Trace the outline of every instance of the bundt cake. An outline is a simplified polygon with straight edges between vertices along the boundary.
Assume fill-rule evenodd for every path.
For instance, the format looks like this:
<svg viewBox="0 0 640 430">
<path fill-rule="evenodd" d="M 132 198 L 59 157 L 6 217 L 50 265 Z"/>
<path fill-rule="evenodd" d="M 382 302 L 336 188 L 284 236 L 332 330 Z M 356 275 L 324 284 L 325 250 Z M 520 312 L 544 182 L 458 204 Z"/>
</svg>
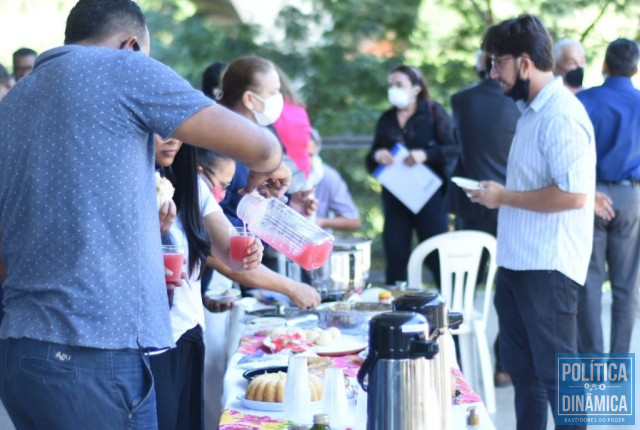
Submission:
<svg viewBox="0 0 640 430">
<path fill-rule="evenodd" d="M 286 373 L 282 372 L 276 373 L 269 373 L 261 375 L 251 380 L 247 388 L 245 396 L 248 400 L 267 402 L 275 402 L 282 403 L 284 400 L 284 390 L 286 382 Z M 309 380 L 312 402 L 320 401 L 322 397 L 323 387 L 323 383 L 321 379 L 313 374 L 309 374 Z"/>
</svg>

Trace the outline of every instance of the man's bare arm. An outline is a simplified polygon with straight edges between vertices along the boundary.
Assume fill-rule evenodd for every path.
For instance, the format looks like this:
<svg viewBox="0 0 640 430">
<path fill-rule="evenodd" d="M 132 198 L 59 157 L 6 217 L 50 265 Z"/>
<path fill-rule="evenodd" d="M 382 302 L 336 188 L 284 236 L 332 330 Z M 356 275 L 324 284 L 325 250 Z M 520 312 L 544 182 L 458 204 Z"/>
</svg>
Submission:
<svg viewBox="0 0 640 430">
<path fill-rule="evenodd" d="M 491 209 L 495 209 L 504 206 L 509 206 L 537 212 L 549 213 L 582 208 L 586 202 L 587 195 L 580 193 L 571 193 L 563 191 L 554 185 L 535 190 L 524 192 L 509 190 L 500 184 L 492 181 L 482 181 L 483 189 L 475 190 L 464 189 L 470 197 L 471 201 L 481 204 Z"/>
<path fill-rule="evenodd" d="M 203 109 L 193 115 L 180 125 L 172 136 L 181 141 L 223 153 L 245 164 L 251 171 L 264 173 L 274 171 L 279 167 L 282 157 L 282 149 L 280 144 L 270 131 L 256 124 L 220 105 L 214 104 Z"/>
</svg>

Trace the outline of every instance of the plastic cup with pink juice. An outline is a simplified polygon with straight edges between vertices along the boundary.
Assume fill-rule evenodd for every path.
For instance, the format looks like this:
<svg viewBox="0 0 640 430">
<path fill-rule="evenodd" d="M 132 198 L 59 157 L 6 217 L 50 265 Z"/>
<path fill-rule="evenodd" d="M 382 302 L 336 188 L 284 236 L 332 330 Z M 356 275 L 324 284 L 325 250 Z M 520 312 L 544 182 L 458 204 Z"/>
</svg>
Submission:
<svg viewBox="0 0 640 430">
<path fill-rule="evenodd" d="M 182 272 L 182 268 L 184 261 L 184 254 L 185 250 L 184 247 L 175 245 L 163 245 L 162 247 L 165 270 L 165 281 L 175 283 L 180 281 Z"/>
<path fill-rule="evenodd" d="M 230 260 L 241 268 L 243 260 L 246 256 L 249 248 L 253 243 L 255 239 L 255 235 L 243 227 L 233 227 L 229 227 L 230 251 Z"/>
</svg>

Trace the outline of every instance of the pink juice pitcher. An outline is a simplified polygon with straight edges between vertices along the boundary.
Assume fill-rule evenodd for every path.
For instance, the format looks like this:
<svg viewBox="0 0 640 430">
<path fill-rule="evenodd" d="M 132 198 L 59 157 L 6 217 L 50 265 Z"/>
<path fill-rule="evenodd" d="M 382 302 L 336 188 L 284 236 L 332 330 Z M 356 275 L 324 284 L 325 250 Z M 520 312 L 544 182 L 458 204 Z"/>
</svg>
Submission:
<svg viewBox="0 0 640 430">
<path fill-rule="evenodd" d="M 244 196 L 240 201 L 237 208 L 237 214 L 248 226 L 249 230 L 265 242 L 287 256 L 306 270 L 314 270 L 324 265 L 330 256 L 333 246 L 333 236 L 323 230 L 312 221 L 304 217 L 277 199 L 273 198 L 266 199 L 257 193 L 253 193 Z"/>
</svg>

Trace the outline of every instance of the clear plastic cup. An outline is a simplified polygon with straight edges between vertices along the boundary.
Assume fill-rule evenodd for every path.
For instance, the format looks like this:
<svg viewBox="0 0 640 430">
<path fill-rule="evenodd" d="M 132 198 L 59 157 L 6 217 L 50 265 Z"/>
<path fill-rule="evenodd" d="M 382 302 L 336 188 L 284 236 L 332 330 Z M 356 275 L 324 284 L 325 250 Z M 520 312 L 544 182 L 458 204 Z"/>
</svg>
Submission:
<svg viewBox="0 0 640 430">
<path fill-rule="evenodd" d="M 177 245 L 162 245 L 163 256 L 165 269 L 165 281 L 175 283 L 180 281 L 182 272 L 182 268 L 184 261 L 185 248 Z"/>
<path fill-rule="evenodd" d="M 367 430 L 367 404 L 368 398 L 367 393 L 358 383 L 358 392 L 357 396 L 355 413 L 351 425 L 352 430 Z"/>
<path fill-rule="evenodd" d="M 349 403 L 346 394 L 344 374 L 341 368 L 329 368 L 325 370 L 324 381 L 323 394 L 321 402 L 321 411 L 329 415 L 329 420 L 332 426 L 338 428 L 345 428 L 350 424 L 348 407 Z"/>
<path fill-rule="evenodd" d="M 229 227 L 230 253 L 230 259 L 236 268 L 241 268 L 243 260 L 247 256 L 247 251 L 253 243 L 255 239 L 255 237 L 253 233 L 243 227 L 234 227 Z"/>
<path fill-rule="evenodd" d="M 283 415 L 286 420 L 289 420 L 296 424 L 310 424 L 312 421 L 311 406 L 311 392 L 309 384 L 309 377 L 307 365 L 307 358 L 300 356 L 292 356 L 289 360 L 284 392 Z"/>
</svg>

